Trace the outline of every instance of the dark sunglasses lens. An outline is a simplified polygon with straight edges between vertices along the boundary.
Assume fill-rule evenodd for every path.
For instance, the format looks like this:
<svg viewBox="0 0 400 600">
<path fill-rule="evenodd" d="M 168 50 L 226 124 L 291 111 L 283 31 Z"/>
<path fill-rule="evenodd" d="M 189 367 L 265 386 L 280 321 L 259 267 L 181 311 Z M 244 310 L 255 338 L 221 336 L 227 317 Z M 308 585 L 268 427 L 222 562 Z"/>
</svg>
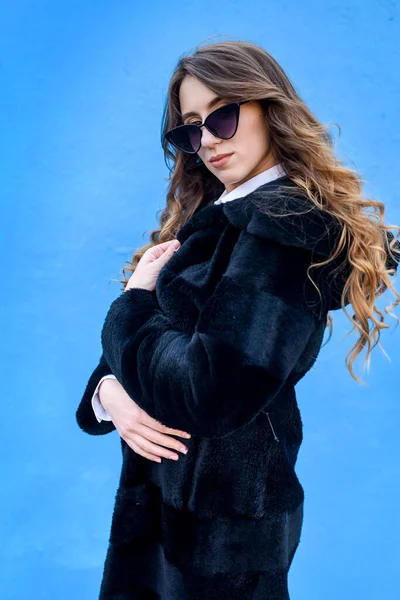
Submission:
<svg viewBox="0 0 400 600">
<path fill-rule="evenodd" d="M 235 133 L 238 125 L 239 107 L 235 102 L 221 107 L 212 112 L 206 119 L 207 128 L 217 137 L 224 139 L 230 139 Z M 183 152 L 194 153 L 198 152 L 201 144 L 201 130 L 197 126 L 188 124 L 176 128 L 170 131 L 167 135 L 167 139 Z"/>
<path fill-rule="evenodd" d="M 214 135 L 223 139 L 230 139 L 234 134 L 237 126 L 238 108 L 238 104 L 229 104 L 217 109 L 207 117 L 207 125 Z"/>
<path fill-rule="evenodd" d="M 191 125 L 184 125 L 170 131 L 169 135 L 167 136 L 171 142 L 181 150 L 185 152 L 193 153 L 198 151 L 200 144 L 200 138 L 201 136 L 200 129 L 195 126 Z"/>
</svg>

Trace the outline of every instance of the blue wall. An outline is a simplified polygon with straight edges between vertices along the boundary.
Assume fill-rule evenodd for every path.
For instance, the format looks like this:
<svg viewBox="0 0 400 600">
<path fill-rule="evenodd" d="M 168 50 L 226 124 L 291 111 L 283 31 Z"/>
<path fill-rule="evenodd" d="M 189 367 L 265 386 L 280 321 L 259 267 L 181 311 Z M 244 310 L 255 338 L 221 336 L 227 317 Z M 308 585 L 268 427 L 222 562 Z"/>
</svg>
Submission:
<svg viewBox="0 0 400 600">
<path fill-rule="evenodd" d="M 86 382 L 100 355 L 100 329 L 107 309 L 120 290 L 114 280 L 133 249 L 146 243 L 164 203 L 167 173 L 159 141 L 161 112 L 170 75 L 179 55 L 199 43 L 239 38 L 261 44 L 277 58 L 320 120 L 340 123 L 343 132 L 337 150 L 367 179 L 366 192 L 386 202 L 386 222 L 400 224 L 399 131 L 400 82 L 399 67 L 399 2 L 278 1 L 138 3 L 131 1 L 3 1 L 0 14 L 1 245 L 2 267 L 2 450 L 0 585 L 2 600 L 65 600 L 74 597 L 90 600 L 97 598 L 121 462 L 120 442 L 116 432 L 99 438 L 83 434 L 76 425 L 75 412 Z M 396 597 L 398 585 L 399 407 L 400 332 L 393 330 L 394 319 L 387 318 L 391 329 L 380 338 L 391 363 L 378 348 L 373 352 L 371 373 L 362 373 L 362 360 L 357 360 L 357 372 L 369 385 L 359 386 L 345 370 L 344 359 L 356 336 L 342 342 L 351 325 L 343 313 L 335 313 L 334 338 L 324 347 L 316 364 L 297 390 L 304 423 L 304 440 L 296 469 L 306 493 L 305 516 L 302 541 L 290 571 L 290 590 L 294 600 L 346 599 L 381 600 Z M 393 300 L 391 293 L 380 302 L 381 308 Z"/>
</svg>

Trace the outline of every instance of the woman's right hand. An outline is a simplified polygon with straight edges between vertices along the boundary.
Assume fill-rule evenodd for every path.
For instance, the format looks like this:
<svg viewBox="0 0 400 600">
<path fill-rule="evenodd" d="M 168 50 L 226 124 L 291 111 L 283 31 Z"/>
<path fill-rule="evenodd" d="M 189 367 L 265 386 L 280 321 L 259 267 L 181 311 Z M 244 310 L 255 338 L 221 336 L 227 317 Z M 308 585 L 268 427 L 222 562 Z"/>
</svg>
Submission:
<svg viewBox="0 0 400 600">
<path fill-rule="evenodd" d="M 101 384 L 98 391 L 101 403 L 110 416 L 118 432 L 134 452 L 155 462 L 161 462 L 161 457 L 178 460 L 179 455 L 171 452 L 168 448 L 184 452 L 186 448 L 183 443 L 170 436 L 174 435 L 188 439 L 192 436 L 185 432 L 167 427 L 151 417 L 134 402 L 117 379 L 107 378 Z"/>
</svg>

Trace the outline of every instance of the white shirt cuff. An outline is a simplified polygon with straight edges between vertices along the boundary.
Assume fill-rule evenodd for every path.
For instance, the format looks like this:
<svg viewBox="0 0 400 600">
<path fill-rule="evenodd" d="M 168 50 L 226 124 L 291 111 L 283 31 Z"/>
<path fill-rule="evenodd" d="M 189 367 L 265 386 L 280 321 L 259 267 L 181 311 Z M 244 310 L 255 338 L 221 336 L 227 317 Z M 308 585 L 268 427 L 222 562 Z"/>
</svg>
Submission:
<svg viewBox="0 0 400 600">
<path fill-rule="evenodd" d="M 101 403 L 98 391 L 99 387 L 103 380 L 108 378 L 112 378 L 116 379 L 115 375 L 110 374 L 102 377 L 97 385 L 92 397 L 92 407 L 97 420 L 99 423 L 103 420 L 108 421 L 112 420 L 110 416 L 104 408 Z"/>
</svg>

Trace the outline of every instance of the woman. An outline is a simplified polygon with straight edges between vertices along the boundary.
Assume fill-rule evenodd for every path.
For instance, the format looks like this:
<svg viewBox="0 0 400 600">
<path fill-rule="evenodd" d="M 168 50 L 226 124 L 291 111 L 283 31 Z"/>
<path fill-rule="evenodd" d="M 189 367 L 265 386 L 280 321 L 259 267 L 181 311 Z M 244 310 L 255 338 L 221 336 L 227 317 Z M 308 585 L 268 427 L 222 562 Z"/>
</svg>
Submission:
<svg viewBox="0 0 400 600">
<path fill-rule="evenodd" d="M 347 366 L 353 378 L 352 362 L 367 344 L 367 361 L 382 328 L 387 326 L 374 300 L 389 287 L 394 294 L 396 307 L 400 299 L 390 280 L 398 265 L 399 244 L 383 222 L 384 204 L 362 197 L 362 178 L 335 158 L 329 133 L 310 112 L 277 62 L 262 48 L 247 42 L 212 43 L 179 60 L 170 83 L 163 121 L 163 148 L 172 165 L 167 204 L 149 245 L 136 252 L 123 282 L 123 291 L 110 306 L 101 334 L 103 354 L 90 378 L 77 412 L 78 425 L 89 434 L 104 434 L 117 429 L 121 437 L 123 459 L 100 595 L 100 599 L 223 600 L 283 600 L 289 598 L 288 571 L 299 543 L 303 518 L 304 492 L 294 469 L 302 437 L 302 424 L 294 385 L 309 371 L 318 356 L 327 324 L 332 324 L 331 311 L 353 305 L 352 323 L 359 335 Z M 178 460 L 169 460 L 171 449 L 179 451 Z M 372 208 L 377 213 L 375 221 L 365 211 Z"/>
</svg>

